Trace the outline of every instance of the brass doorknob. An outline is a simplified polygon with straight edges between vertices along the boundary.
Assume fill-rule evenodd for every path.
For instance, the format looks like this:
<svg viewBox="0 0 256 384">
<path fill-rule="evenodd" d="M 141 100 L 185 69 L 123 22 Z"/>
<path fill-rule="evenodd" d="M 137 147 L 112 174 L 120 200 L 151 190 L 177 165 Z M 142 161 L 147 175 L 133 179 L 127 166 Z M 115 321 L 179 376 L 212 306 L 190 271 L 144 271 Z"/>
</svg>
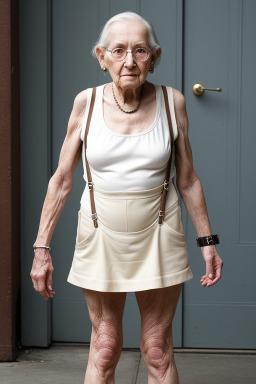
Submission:
<svg viewBox="0 0 256 384">
<path fill-rule="evenodd" d="M 206 88 L 201 84 L 195 84 L 193 87 L 193 93 L 197 96 L 199 96 L 203 94 L 205 90 L 221 92 L 221 88 L 214 88 L 216 89 L 210 88 Z"/>
</svg>

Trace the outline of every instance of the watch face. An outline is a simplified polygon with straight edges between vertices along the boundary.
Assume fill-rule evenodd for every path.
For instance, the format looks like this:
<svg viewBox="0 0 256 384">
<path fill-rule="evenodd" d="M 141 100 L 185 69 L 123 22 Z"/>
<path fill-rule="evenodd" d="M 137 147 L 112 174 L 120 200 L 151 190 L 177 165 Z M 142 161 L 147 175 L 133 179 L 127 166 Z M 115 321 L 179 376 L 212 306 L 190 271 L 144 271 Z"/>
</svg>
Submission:
<svg viewBox="0 0 256 384">
<path fill-rule="evenodd" d="M 214 244 L 213 238 L 210 236 L 208 237 L 206 237 L 207 244 L 211 245 Z"/>
<path fill-rule="evenodd" d="M 196 239 L 198 246 L 212 245 L 219 244 L 219 239 L 218 235 L 210 235 L 212 236 L 208 236 L 196 238 Z"/>
</svg>

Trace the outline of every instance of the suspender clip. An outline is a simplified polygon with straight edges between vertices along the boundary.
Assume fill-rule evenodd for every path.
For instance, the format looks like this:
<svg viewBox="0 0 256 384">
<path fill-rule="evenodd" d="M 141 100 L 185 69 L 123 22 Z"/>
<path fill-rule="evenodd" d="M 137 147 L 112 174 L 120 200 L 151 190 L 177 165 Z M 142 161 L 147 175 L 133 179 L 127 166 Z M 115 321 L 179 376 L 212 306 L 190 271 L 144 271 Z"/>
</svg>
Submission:
<svg viewBox="0 0 256 384">
<path fill-rule="evenodd" d="M 92 219 L 94 222 L 94 227 L 96 227 L 97 229 L 98 225 L 97 220 L 98 216 L 97 218 L 97 213 L 96 212 L 91 214 L 92 218 Z"/>
<path fill-rule="evenodd" d="M 164 213 L 165 211 L 159 209 L 159 213 L 158 220 L 159 225 L 162 225 L 163 223 Z"/>
<path fill-rule="evenodd" d="M 168 190 L 168 188 L 169 180 L 168 183 L 165 179 L 164 182 L 164 189 Z"/>
<path fill-rule="evenodd" d="M 91 181 L 88 181 L 89 192 L 92 188 L 92 186 L 95 184 Z"/>
</svg>

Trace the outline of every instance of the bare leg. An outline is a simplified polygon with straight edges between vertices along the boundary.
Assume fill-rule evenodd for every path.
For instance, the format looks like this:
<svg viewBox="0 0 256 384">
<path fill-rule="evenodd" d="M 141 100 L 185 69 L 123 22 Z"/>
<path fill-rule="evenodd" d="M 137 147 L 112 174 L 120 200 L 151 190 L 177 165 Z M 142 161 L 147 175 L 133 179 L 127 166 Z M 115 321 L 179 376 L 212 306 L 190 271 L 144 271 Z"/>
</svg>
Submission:
<svg viewBox="0 0 256 384">
<path fill-rule="evenodd" d="M 90 347 L 89 358 L 86 371 L 84 384 L 115 384 L 115 369 L 121 355 L 123 343 L 123 335 L 122 322 L 123 314 L 126 298 L 126 292 L 99 292 L 82 288 L 87 304 L 90 318 L 92 323 L 92 329 Z"/>
<path fill-rule="evenodd" d="M 141 328 L 140 347 L 142 356 L 148 371 L 148 384 L 179 384 L 179 380 L 178 373 L 174 358 L 172 330 L 172 324 L 181 290 L 182 284 L 172 286 L 158 289 L 135 292 L 141 315 Z"/>
</svg>

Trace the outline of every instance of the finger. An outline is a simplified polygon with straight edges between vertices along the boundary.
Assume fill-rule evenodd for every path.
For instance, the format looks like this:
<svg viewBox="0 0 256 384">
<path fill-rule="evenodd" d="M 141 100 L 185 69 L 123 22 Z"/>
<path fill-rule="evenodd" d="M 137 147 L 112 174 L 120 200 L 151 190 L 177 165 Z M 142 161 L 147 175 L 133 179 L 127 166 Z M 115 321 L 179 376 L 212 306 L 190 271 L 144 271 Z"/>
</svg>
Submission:
<svg viewBox="0 0 256 384">
<path fill-rule="evenodd" d="M 221 267 L 219 267 L 216 272 L 215 277 L 216 275 L 215 280 L 214 278 L 211 282 L 210 280 L 207 285 L 209 286 L 215 284 L 221 277 Z"/>
<path fill-rule="evenodd" d="M 50 297 L 53 297 L 53 293 L 55 293 L 52 289 L 52 282 L 53 282 L 52 278 L 53 272 L 52 270 L 48 270 L 46 278 L 46 288 L 47 292 L 52 296 Z"/>
<path fill-rule="evenodd" d="M 208 276 L 203 280 L 202 285 L 205 286 L 209 283 L 210 283 L 214 280 L 210 279 Z"/>
<path fill-rule="evenodd" d="M 39 287 L 38 292 L 46 299 L 48 299 L 49 296 L 46 290 L 45 281 L 44 279 L 40 279 L 38 282 L 38 289 Z"/>
<path fill-rule="evenodd" d="M 202 286 L 206 286 L 208 284 L 209 280 L 210 279 L 205 279 L 201 284 Z"/>
<path fill-rule="evenodd" d="M 213 280 L 208 282 L 207 285 L 208 286 L 214 285 L 219 279 L 219 277 L 217 277 Z"/>
<path fill-rule="evenodd" d="M 36 291 L 38 291 L 38 285 L 37 280 L 33 279 L 32 280 L 33 282 L 33 286 Z"/>
<path fill-rule="evenodd" d="M 34 289 L 43 296 L 48 299 L 48 293 L 47 295 L 46 291 L 44 291 L 38 280 L 34 279 Z"/>
<path fill-rule="evenodd" d="M 219 275 L 214 278 L 216 279 L 210 280 L 211 279 L 208 280 L 206 285 L 208 286 L 213 285 L 219 280 L 221 276 Z"/>
</svg>

